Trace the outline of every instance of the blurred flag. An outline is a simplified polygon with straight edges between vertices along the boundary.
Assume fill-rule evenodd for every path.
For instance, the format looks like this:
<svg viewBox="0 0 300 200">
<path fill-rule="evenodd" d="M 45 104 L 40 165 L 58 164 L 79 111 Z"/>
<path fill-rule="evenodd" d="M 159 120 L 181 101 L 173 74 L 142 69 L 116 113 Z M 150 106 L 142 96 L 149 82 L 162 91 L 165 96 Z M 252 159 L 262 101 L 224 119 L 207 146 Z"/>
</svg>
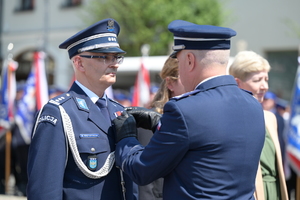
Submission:
<svg viewBox="0 0 300 200">
<path fill-rule="evenodd" d="M 132 106 L 139 106 L 144 107 L 150 100 L 150 77 L 148 69 L 145 66 L 142 58 L 141 66 L 137 75 L 134 87 L 133 95 Z"/>
<path fill-rule="evenodd" d="M 298 58 L 298 68 L 296 78 L 295 77 L 294 92 L 293 97 L 291 103 L 291 109 L 288 133 L 287 138 L 287 156 L 290 163 L 293 168 L 298 175 L 299 177 L 300 175 L 300 55 Z"/>
<path fill-rule="evenodd" d="M 36 97 L 37 109 L 40 110 L 44 104 L 45 105 L 48 101 L 49 100 L 48 93 L 48 86 L 46 77 L 45 66 L 45 53 L 43 52 L 34 52 L 34 64 L 33 64 L 35 72 L 36 93 Z"/>
<path fill-rule="evenodd" d="M 2 84 L 0 100 L 0 126 L 2 130 L 1 132 L 3 136 L 3 129 L 10 129 L 10 126 L 13 121 L 14 117 L 14 103 L 16 95 L 16 84 L 15 71 L 16 71 L 18 67 L 18 63 L 12 59 L 8 60 L 5 60 L 3 65 L 2 74 Z"/>
<path fill-rule="evenodd" d="M 17 106 L 15 117 L 16 124 L 18 125 L 22 137 L 26 143 L 26 144 L 30 144 L 31 140 L 31 132 L 34 122 L 34 118 L 36 110 L 35 88 L 35 77 L 34 70 L 32 69 L 30 74 L 29 75 L 23 90 L 23 94 L 20 100 L 18 101 Z"/>
</svg>

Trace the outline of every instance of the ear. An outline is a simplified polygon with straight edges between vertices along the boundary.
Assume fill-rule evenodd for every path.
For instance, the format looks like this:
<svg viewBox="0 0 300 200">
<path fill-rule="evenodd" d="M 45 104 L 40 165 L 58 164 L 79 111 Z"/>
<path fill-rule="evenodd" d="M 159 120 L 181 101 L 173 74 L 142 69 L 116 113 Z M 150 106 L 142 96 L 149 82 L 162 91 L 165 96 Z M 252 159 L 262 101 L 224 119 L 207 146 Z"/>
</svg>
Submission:
<svg viewBox="0 0 300 200">
<path fill-rule="evenodd" d="M 235 80 L 237 83 L 237 84 L 239 88 L 242 81 L 238 78 L 235 78 Z"/>
<path fill-rule="evenodd" d="M 77 70 L 83 72 L 85 71 L 85 69 L 82 63 L 81 57 L 79 56 L 75 56 L 73 60 L 74 65 Z"/>
<path fill-rule="evenodd" d="M 195 55 L 191 52 L 190 51 L 187 55 L 187 59 L 189 71 L 193 71 L 196 65 L 195 61 L 196 63 L 196 60 Z"/>
</svg>

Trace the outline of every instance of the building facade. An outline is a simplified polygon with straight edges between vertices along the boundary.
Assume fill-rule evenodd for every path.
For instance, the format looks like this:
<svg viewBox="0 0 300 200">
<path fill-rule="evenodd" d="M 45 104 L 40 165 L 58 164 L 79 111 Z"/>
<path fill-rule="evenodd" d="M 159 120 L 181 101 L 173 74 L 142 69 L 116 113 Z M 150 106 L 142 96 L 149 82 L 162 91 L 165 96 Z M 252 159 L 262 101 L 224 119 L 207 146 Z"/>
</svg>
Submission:
<svg viewBox="0 0 300 200">
<path fill-rule="evenodd" d="M 0 59 L 5 59 L 9 53 L 13 54 L 13 58 L 19 62 L 19 68 L 17 71 L 17 80 L 26 80 L 28 74 L 32 63 L 32 52 L 38 50 L 42 50 L 46 52 L 47 56 L 46 62 L 48 83 L 62 88 L 67 89 L 69 86 L 73 76 L 73 70 L 67 52 L 58 48 L 59 44 L 69 37 L 87 26 L 81 18 L 84 7 L 91 1 L 84 0 L 1 0 L 0 7 L 1 11 L 0 34 L 1 41 L 0 46 Z M 224 7 L 229 13 L 227 22 L 224 26 L 230 27 L 237 31 L 237 36 L 232 39 L 232 46 L 231 57 L 235 56 L 238 51 L 243 50 L 252 50 L 264 56 L 270 63 L 272 67 L 270 74 L 270 89 L 280 95 L 281 97 L 289 100 L 297 67 L 298 48 L 300 43 L 300 33 L 296 31 L 300 26 L 300 14 L 299 10 L 300 4 L 300 0 L 291 0 L 283 1 L 277 0 L 271 2 L 267 0 L 260 1 L 220 0 Z M 123 89 L 131 87 L 134 83 L 136 73 L 140 65 L 140 58 L 125 58 L 124 62 L 119 69 L 117 81 L 114 87 Z M 151 82 L 159 82 L 158 73 L 162 67 L 167 56 L 156 56 L 148 58 L 147 66 L 151 73 Z M 11 42 L 15 47 L 9 52 L 7 48 Z"/>
</svg>

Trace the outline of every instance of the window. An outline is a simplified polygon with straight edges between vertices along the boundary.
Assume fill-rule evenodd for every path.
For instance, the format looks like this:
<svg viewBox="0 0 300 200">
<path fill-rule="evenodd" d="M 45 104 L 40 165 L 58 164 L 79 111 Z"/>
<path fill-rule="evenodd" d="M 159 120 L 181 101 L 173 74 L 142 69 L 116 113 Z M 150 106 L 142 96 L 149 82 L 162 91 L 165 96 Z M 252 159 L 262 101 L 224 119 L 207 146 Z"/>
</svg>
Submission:
<svg viewBox="0 0 300 200">
<path fill-rule="evenodd" d="M 25 82 L 26 81 L 31 70 L 33 65 L 33 55 L 34 51 L 33 49 L 30 49 L 26 50 L 14 58 L 18 62 L 19 66 L 16 72 L 16 79 L 19 83 L 21 81 Z M 48 85 L 52 85 L 54 82 L 54 71 L 55 66 L 53 58 L 50 56 L 49 56 L 44 60 L 46 69 L 45 68 Z"/>
<path fill-rule="evenodd" d="M 297 61 L 298 53 L 296 49 L 294 50 L 281 50 L 283 51 L 278 50 L 274 50 L 266 51 L 266 57 L 269 62 L 270 66 L 271 64 L 271 69 L 269 73 L 269 90 L 276 93 L 279 97 L 287 100 L 291 100 L 290 99 L 292 95 L 292 91 L 294 86 L 294 82 L 296 75 L 298 65 Z"/>
<path fill-rule="evenodd" d="M 62 6 L 63 7 L 65 8 L 72 7 L 80 6 L 82 4 L 82 0 L 64 0 L 64 2 Z"/>
<path fill-rule="evenodd" d="M 19 2 L 17 6 L 16 11 L 30 11 L 34 9 L 34 6 L 35 0 L 21 0 L 17 1 Z"/>
</svg>

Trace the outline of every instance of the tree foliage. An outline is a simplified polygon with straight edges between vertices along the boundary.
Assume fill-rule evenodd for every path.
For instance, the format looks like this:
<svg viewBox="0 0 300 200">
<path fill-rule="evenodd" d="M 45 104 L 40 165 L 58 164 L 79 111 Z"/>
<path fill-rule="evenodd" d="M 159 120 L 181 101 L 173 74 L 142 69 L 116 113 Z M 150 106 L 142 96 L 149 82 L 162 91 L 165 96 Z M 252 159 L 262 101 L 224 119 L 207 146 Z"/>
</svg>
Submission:
<svg viewBox="0 0 300 200">
<path fill-rule="evenodd" d="M 121 30 L 118 39 L 122 49 L 127 50 L 127 56 L 140 56 L 141 54 L 140 49 L 143 44 L 149 44 L 151 48 L 149 55 L 165 55 L 170 53 L 170 47 L 173 42 L 173 37 L 172 33 L 168 31 L 168 25 L 172 20 L 180 19 L 199 24 L 221 25 L 223 22 L 223 15 L 221 6 L 218 0 L 154 0 L 90 0 L 86 8 L 89 18 L 89 23 L 93 23 L 105 18 L 113 18 L 120 24 Z"/>
</svg>

